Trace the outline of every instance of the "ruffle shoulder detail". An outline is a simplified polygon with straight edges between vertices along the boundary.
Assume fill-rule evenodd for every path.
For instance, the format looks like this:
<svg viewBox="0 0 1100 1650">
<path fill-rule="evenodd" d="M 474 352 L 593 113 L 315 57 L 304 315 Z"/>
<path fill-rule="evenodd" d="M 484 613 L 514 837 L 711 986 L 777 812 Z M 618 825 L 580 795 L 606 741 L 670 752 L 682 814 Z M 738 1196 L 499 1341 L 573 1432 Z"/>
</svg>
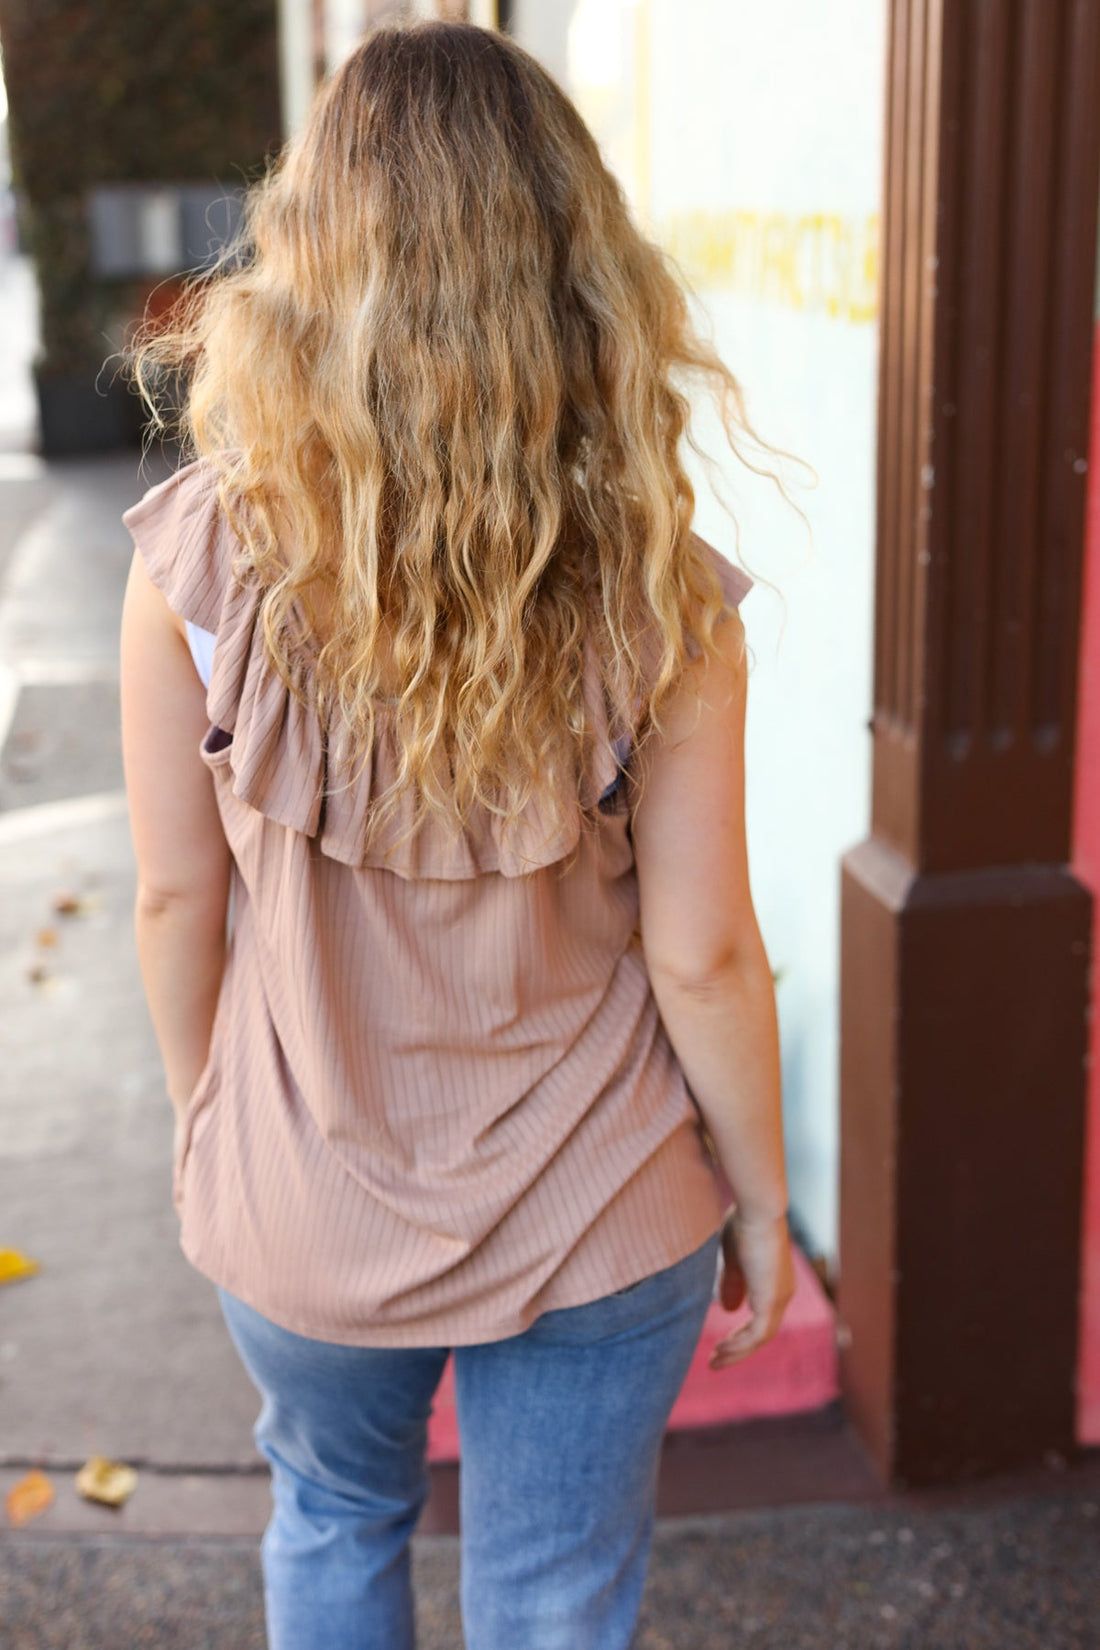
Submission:
<svg viewBox="0 0 1100 1650">
<path fill-rule="evenodd" d="M 742 569 L 731 562 L 716 549 L 696 534 L 691 534 L 697 550 L 701 551 L 706 562 L 717 576 L 721 589 L 724 611 L 728 612 L 737 608 L 756 582 Z M 685 651 L 689 660 L 697 658 L 701 651 L 694 639 L 690 637 Z"/>
<path fill-rule="evenodd" d="M 223 594 L 236 542 L 232 534 L 225 532 L 218 499 L 218 477 L 213 467 L 200 458 L 149 489 L 140 501 L 121 516 L 152 580 L 163 593 L 171 610 L 200 627 L 214 632 L 221 612 Z"/>
<path fill-rule="evenodd" d="M 241 545 L 220 506 L 214 469 L 200 459 L 152 489 L 123 517 L 149 572 L 174 611 L 216 636 L 206 704 L 211 727 L 202 745 L 202 758 L 212 770 L 227 768 L 232 795 L 270 819 L 314 840 L 320 854 L 350 866 L 384 868 L 408 879 L 462 880 L 493 872 L 516 878 L 563 859 L 578 846 L 586 815 L 613 786 L 620 771 L 594 646 L 587 644 L 584 699 L 592 735 L 589 765 L 577 796 L 566 805 L 556 827 L 536 797 L 509 829 L 488 809 L 481 809 L 461 831 L 430 814 L 413 835 L 408 835 L 416 800 L 406 792 L 390 825 L 366 848 L 366 830 L 372 801 L 388 789 L 400 766 L 391 706 L 377 704 L 373 745 L 361 772 L 348 784 L 341 761 L 349 733 L 337 709 L 325 725 L 312 704 L 298 699 L 271 664 L 264 646 L 260 612 L 263 590 L 254 576 L 236 577 L 232 565 Z M 309 660 L 299 665 L 295 684 L 309 696 Z"/>
</svg>

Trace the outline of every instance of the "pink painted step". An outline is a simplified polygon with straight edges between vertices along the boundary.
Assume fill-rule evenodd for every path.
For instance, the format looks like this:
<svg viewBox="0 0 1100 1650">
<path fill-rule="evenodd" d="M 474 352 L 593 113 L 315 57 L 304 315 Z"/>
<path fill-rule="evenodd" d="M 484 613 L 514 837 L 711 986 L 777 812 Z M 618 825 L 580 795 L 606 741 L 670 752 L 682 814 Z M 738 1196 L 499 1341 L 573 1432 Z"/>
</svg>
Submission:
<svg viewBox="0 0 1100 1650">
<path fill-rule="evenodd" d="M 766 1346 L 722 1372 L 711 1371 L 706 1360 L 719 1339 L 749 1318 L 747 1306 L 729 1314 L 717 1304 L 711 1305 L 693 1362 L 671 1416 L 670 1430 L 682 1430 L 818 1409 L 839 1395 L 834 1309 L 809 1262 L 794 1245 L 796 1289 L 778 1332 Z M 454 1396 L 453 1363 L 449 1360 L 437 1394 L 429 1427 L 429 1459 L 435 1463 L 459 1460 L 459 1442 Z"/>
</svg>

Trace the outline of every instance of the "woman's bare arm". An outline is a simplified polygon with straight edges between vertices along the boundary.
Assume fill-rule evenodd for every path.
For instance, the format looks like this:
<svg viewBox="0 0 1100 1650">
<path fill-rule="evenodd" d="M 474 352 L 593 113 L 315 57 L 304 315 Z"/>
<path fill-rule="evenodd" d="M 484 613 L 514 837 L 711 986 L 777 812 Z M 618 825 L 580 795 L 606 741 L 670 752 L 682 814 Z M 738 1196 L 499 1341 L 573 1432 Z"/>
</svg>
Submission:
<svg viewBox="0 0 1100 1650">
<path fill-rule="evenodd" d="M 747 682 L 741 617 L 735 610 L 719 623 L 720 659 L 699 659 L 688 667 L 667 712 L 665 733 L 640 751 L 641 793 L 633 811 L 632 832 L 639 879 L 642 944 L 661 1017 L 734 1195 L 736 1208 L 723 1226 L 722 1304 L 733 1310 L 747 1294 L 752 1319 L 722 1339 L 711 1354 L 711 1368 L 720 1369 L 745 1357 L 772 1337 L 794 1292 L 795 1278 L 786 1215 L 788 1201 L 782 1124 L 780 1053 L 773 979 L 751 899 L 744 822 L 744 728 Z"/>
<path fill-rule="evenodd" d="M 134 930 L 145 991 L 164 1063 L 168 1093 L 179 1115 L 206 1062 L 226 954 L 226 927 L 231 858 L 220 821 L 211 776 L 197 752 L 207 726 L 206 695 L 190 656 L 182 622 L 174 615 L 135 552 L 125 597 L 121 633 L 121 713 L 125 775 L 138 878 Z"/>
</svg>

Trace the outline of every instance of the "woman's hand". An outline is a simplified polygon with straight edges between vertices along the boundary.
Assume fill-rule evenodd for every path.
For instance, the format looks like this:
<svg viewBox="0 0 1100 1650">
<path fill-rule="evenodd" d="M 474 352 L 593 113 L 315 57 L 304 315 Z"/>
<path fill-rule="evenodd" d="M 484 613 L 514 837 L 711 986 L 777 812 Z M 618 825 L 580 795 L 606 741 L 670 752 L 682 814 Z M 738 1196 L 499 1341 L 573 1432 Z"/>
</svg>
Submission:
<svg viewBox="0 0 1100 1650">
<path fill-rule="evenodd" d="M 725 1310 L 734 1311 L 747 1299 L 752 1311 L 751 1319 L 720 1341 L 711 1353 L 709 1364 L 716 1371 L 745 1358 L 774 1336 L 796 1287 L 787 1216 L 763 1217 L 743 1216 L 735 1207 L 723 1223 L 721 1238 L 723 1259 L 719 1301 Z"/>
</svg>

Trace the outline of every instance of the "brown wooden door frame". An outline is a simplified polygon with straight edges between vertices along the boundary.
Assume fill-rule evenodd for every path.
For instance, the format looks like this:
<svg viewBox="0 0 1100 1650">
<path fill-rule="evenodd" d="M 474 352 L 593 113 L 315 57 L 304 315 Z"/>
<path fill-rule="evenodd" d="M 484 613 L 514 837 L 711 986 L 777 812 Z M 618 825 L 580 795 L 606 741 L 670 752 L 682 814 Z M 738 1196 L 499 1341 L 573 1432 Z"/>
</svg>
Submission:
<svg viewBox="0 0 1100 1650">
<path fill-rule="evenodd" d="M 940 1482 L 1073 1456 L 1091 897 L 1069 870 L 1100 153 L 1100 0 L 890 0 L 881 318 L 871 837 L 845 855 L 841 865 L 840 1250 L 838 1297 L 843 1401 L 885 1479 L 898 1485 Z"/>
</svg>

